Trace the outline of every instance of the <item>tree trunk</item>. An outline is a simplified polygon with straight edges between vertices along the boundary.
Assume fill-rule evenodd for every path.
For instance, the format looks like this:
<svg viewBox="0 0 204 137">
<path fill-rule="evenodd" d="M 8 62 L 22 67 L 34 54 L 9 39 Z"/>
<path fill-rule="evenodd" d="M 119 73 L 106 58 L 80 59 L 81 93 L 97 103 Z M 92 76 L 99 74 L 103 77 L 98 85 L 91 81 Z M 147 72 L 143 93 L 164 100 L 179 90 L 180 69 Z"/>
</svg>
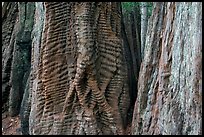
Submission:
<svg viewBox="0 0 204 137">
<path fill-rule="evenodd" d="M 127 134 L 127 127 L 132 118 L 132 134 L 202 134 L 202 75 L 202 58 L 201 54 L 202 50 L 202 3 L 193 2 L 189 3 L 162 2 L 154 4 L 153 14 L 149 20 L 144 50 L 144 57 L 140 67 L 142 49 L 140 43 L 140 15 L 138 6 L 127 16 L 121 15 L 121 10 L 120 3 L 114 2 L 13 2 L 4 2 L 2 9 L 2 105 L 3 111 L 9 110 L 11 117 L 20 114 L 22 133 L 26 135 L 53 134 Z M 133 118 L 129 110 L 134 107 L 134 111 Z M 139 78 L 137 83 L 138 74 Z"/>
<path fill-rule="evenodd" d="M 148 28 L 146 40 L 145 55 L 141 66 L 138 85 L 138 97 L 136 101 L 135 106 L 132 129 L 132 134 L 163 134 L 161 135 L 169 134 L 171 135 L 202 134 L 202 75 L 202 66 L 202 54 L 201 56 L 202 48 L 202 3 L 191 2 L 185 3 L 170 2 L 166 3 L 162 2 L 163 3 L 155 3 L 152 16 Z"/>
<path fill-rule="evenodd" d="M 16 3 L 13 3 L 5 2 L 2 9 L 2 102 L 3 106 L 2 107 L 2 111 L 7 111 L 8 109 L 8 103 L 10 92 L 11 87 L 12 85 L 10 81 L 11 73 L 11 68 L 13 60 L 13 52 L 15 37 L 15 31 L 13 30 L 16 30 L 15 26 L 17 18 L 18 12 L 17 8 L 18 8 Z"/>
<path fill-rule="evenodd" d="M 130 103 L 127 80 L 127 68 L 124 56 L 124 48 L 121 37 L 121 16 L 120 3 L 76 3 L 72 2 L 37 3 L 26 2 L 20 3 L 14 3 L 6 2 L 3 6 L 2 16 L 3 22 L 3 48 L 2 52 L 3 56 L 2 85 L 2 97 L 4 108 L 9 108 L 10 115 L 14 116 L 18 115 L 20 110 L 21 126 L 23 134 L 124 134 L 127 124 L 127 113 Z M 9 107 L 5 105 L 9 103 Z"/>
<path fill-rule="evenodd" d="M 29 73 L 30 66 L 31 48 L 31 34 L 33 22 L 34 3 L 26 3 L 6 2 L 3 7 L 3 12 L 2 16 L 3 20 L 2 24 L 3 28 L 2 33 L 2 42 L 3 40 L 2 53 L 3 57 L 2 62 L 3 66 L 2 67 L 2 97 L 3 105 L 7 107 L 4 108 L 9 109 L 10 116 L 16 116 L 19 114 L 21 102 L 22 100 L 26 83 Z"/>
<path fill-rule="evenodd" d="M 36 40 L 33 45 L 33 52 L 33 56 L 36 54 L 36 58 L 32 57 L 31 86 L 33 86 L 31 89 L 31 109 L 29 121 L 30 134 L 123 134 L 126 127 L 127 111 L 129 107 L 129 95 L 127 83 L 127 69 L 123 54 L 123 49 L 120 30 L 120 16 L 119 3 L 84 3 L 50 2 L 45 4 L 45 22 L 43 30 L 41 46 L 38 44 L 40 40 L 37 34 L 34 36 Z M 44 16 L 40 11 L 38 6 L 36 11 L 36 15 Z M 35 26 L 40 18 L 36 16 L 37 20 Z M 40 34 L 40 30 L 35 32 Z"/>
<path fill-rule="evenodd" d="M 20 115 L 21 121 L 21 126 L 22 134 L 24 135 L 28 135 L 29 133 L 29 129 L 30 129 L 34 128 L 28 125 L 32 125 L 33 119 L 34 121 L 34 116 L 29 114 L 31 113 L 29 112 L 35 111 L 36 105 L 36 100 L 34 99 L 33 98 L 31 103 L 31 98 L 33 97 L 34 98 L 36 97 L 37 83 L 38 80 L 37 75 L 39 67 L 40 51 L 41 43 L 43 28 L 45 11 L 43 2 L 35 2 L 35 6 L 34 19 L 35 17 L 33 28 L 31 35 L 32 42 L 31 53 L 31 63 L 30 72 L 26 85 L 23 98 L 21 105 Z M 31 110 L 31 105 L 32 103 L 32 108 Z"/>
<path fill-rule="evenodd" d="M 16 29 L 17 31 L 15 35 L 15 41 L 14 45 L 13 58 L 11 76 L 11 81 L 12 85 L 10 93 L 9 108 L 9 112 L 11 116 L 15 116 L 19 114 L 20 110 L 21 102 L 23 98 L 24 91 L 26 86 L 26 82 L 28 78 L 30 72 L 31 58 L 31 43 L 32 45 L 31 33 L 33 28 L 34 18 L 34 3 L 32 2 L 22 2 L 18 3 L 18 12 L 19 10 L 18 18 L 18 22 L 16 25 Z"/>
</svg>

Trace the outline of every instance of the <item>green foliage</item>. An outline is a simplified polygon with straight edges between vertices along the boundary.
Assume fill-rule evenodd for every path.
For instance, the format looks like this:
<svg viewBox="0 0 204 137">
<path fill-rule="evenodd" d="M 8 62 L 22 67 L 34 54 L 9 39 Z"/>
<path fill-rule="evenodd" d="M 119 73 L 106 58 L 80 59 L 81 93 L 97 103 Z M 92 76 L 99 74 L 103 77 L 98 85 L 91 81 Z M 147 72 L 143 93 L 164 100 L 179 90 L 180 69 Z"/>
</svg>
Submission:
<svg viewBox="0 0 204 137">
<path fill-rule="evenodd" d="M 122 8 L 124 12 L 128 12 L 132 11 L 137 4 L 139 4 L 139 2 L 122 2 Z"/>
<path fill-rule="evenodd" d="M 148 18 L 151 16 L 153 7 L 153 2 L 147 2 L 147 14 Z"/>
<path fill-rule="evenodd" d="M 133 10 L 135 9 L 133 8 L 139 7 L 141 4 L 141 2 L 121 2 L 122 4 L 122 8 L 123 12 L 129 12 Z M 147 2 L 147 9 L 148 19 L 150 17 L 152 13 L 153 3 L 151 2 Z"/>
</svg>

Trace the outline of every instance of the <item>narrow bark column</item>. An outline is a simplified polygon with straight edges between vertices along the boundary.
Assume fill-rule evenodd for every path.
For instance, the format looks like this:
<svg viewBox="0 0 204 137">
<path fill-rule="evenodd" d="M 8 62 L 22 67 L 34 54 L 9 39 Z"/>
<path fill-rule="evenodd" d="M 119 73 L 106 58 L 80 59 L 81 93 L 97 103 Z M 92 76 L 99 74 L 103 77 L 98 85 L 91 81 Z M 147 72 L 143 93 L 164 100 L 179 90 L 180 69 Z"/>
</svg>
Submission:
<svg viewBox="0 0 204 137">
<path fill-rule="evenodd" d="M 3 56 L 3 61 L 2 59 L 3 67 L 2 72 L 3 78 L 2 76 L 3 103 L 7 102 L 9 100 L 9 106 L 6 107 L 9 108 L 9 112 L 11 116 L 15 116 L 19 114 L 21 102 L 22 100 L 25 87 L 26 83 L 29 73 L 30 66 L 31 40 L 31 34 L 33 22 L 33 14 L 34 8 L 33 3 L 24 3 L 10 2 L 6 2 L 3 7 L 3 12 L 2 16 L 3 20 L 3 44 L 2 48 Z M 9 99 L 8 98 L 9 95 Z"/>
<path fill-rule="evenodd" d="M 146 36 L 148 24 L 148 20 L 147 13 L 148 13 L 147 8 L 147 2 L 141 2 L 140 8 L 141 10 L 141 57 L 143 60 L 144 56 L 144 52 L 145 46 Z"/>
<path fill-rule="evenodd" d="M 8 110 L 9 106 L 9 99 L 11 87 L 12 85 L 10 79 L 11 81 L 11 73 L 12 69 L 11 68 L 13 60 L 13 55 L 14 43 L 15 43 L 17 27 L 16 26 L 18 15 L 18 7 L 17 3 L 13 2 L 5 2 L 2 9 L 2 110 L 3 112 Z"/>
<path fill-rule="evenodd" d="M 135 106 L 132 130 L 132 134 L 170 134 L 172 135 L 201 134 L 202 127 L 201 122 L 202 116 L 202 101 L 201 84 L 202 80 L 201 73 L 202 73 L 201 66 L 201 60 L 202 42 L 201 38 L 202 34 L 201 30 L 202 18 L 202 4 L 194 2 L 190 3 L 179 3 L 170 2 L 166 3 L 155 3 L 152 17 L 150 19 L 149 25 L 147 33 L 145 52 L 145 56 L 141 67 L 138 85 L 138 97 Z"/>
<path fill-rule="evenodd" d="M 38 103 L 36 103 L 38 99 L 36 98 L 38 97 L 37 90 L 39 88 L 37 82 L 38 84 L 39 78 L 38 78 L 40 59 L 40 51 L 42 44 L 42 35 L 44 28 L 45 17 L 45 13 L 44 2 L 36 2 L 35 5 L 36 9 L 35 10 L 35 20 L 32 33 L 32 44 L 31 63 L 30 82 L 30 87 L 28 91 L 29 93 L 29 95 L 26 99 L 25 97 L 25 102 L 27 102 L 28 106 L 29 107 L 25 109 L 28 111 L 29 111 L 29 118 L 26 117 L 25 121 L 28 122 L 25 124 L 22 124 L 22 126 L 26 125 L 27 127 L 27 123 L 30 125 L 28 127 L 29 129 L 25 132 L 29 132 L 29 134 L 34 134 L 34 126 L 36 121 L 35 116 L 34 117 L 37 107 Z"/>
<path fill-rule="evenodd" d="M 30 117 L 30 111 L 31 111 L 35 110 L 36 106 L 35 105 L 36 100 L 32 100 L 32 110 L 31 107 L 31 95 L 35 96 L 36 90 L 36 82 L 37 80 L 36 75 L 38 71 L 39 57 L 39 50 L 41 43 L 41 36 L 43 25 L 43 20 L 44 18 L 43 13 L 44 11 L 42 2 L 38 2 L 36 3 L 26 3 L 29 4 L 33 4 L 31 5 L 27 5 L 27 9 L 26 12 L 29 12 L 25 15 L 32 17 L 35 17 L 35 20 L 29 19 L 27 22 L 25 26 L 27 25 L 29 24 L 28 22 L 33 23 L 33 28 L 28 30 L 31 32 L 30 33 L 30 38 L 32 41 L 32 47 L 27 51 L 25 51 L 25 54 L 31 54 L 31 62 L 27 62 L 27 65 L 31 64 L 26 74 L 27 80 L 25 81 L 25 85 L 22 102 L 21 103 L 20 111 L 21 129 L 23 135 L 28 135 L 29 133 L 29 127 L 31 132 L 32 126 L 33 116 L 31 115 Z M 33 12 L 32 16 L 29 15 L 30 12 Z M 26 26 L 24 30 L 27 30 L 26 28 Z M 35 9 L 32 8 L 36 7 L 35 8 Z"/>
</svg>

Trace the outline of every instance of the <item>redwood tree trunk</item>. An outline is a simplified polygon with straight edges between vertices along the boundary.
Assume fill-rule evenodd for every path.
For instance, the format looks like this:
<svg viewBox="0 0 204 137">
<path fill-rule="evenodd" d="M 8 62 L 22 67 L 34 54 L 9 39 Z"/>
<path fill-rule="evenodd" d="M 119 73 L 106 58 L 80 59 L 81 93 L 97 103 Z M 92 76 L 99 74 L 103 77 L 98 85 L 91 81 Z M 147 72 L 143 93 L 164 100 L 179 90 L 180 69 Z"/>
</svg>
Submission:
<svg viewBox="0 0 204 137">
<path fill-rule="evenodd" d="M 121 14 L 120 3 L 112 2 L 39 2 L 25 2 L 21 3 L 13 2 L 4 2 L 2 9 L 2 94 L 3 112 L 9 108 L 10 116 L 16 116 L 20 113 L 22 134 L 126 134 L 128 111 L 131 103 L 130 100 L 136 98 L 132 126 L 132 134 L 202 134 L 202 66 L 202 38 L 202 3 L 183 3 L 167 2 L 155 3 L 153 12 L 148 25 L 144 53 L 144 58 L 139 72 L 140 60 L 140 44 L 138 11 L 133 12 L 127 16 L 130 21 L 129 27 L 126 22 L 121 22 Z M 138 73 L 139 73 L 138 88 L 138 93 L 136 97 L 137 89 L 132 87 L 137 84 Z"/>
<path fill-rule="evenodd" d="M 56 2 L 50 3 L 45 3 L 45 11 L 43 14 L 43 3 L 36 5 L 36 27 L 41 27 L 33 32 L 34 38 L 32 54 L 31 81 L 30 96 L 29 96 L 31 108 L 30 113 L 29 124 L 30 134 L 124 134 L 127 123 L 127 113 L 129 106 L 129 95 L 127 83 L 127 71 L 126 64 L 123 53 L 123 47 L 121 37 L 120 12 L 119 3 L 104 3 L 90 2 L 80 3 Z M 41 43 L 40 40 L 41 29 L 43 29 Z M 42 25 L 43 19 L 45 13 L 44 23 Z"/>
<path fill-rule="evenodd" d="M 202 134 L 202 75 L 202 54 L 202 3 L 191 2 L 185 3 L 170 2 L 166 3 L 162 2 L 163 3 L 154 3 L 154 10 L 149 24 L 147 33 L 144 59 L 141 66 L 138 85 L 138 97 L 136 101 L 135 106 L 132 129 L 132 134 L 164 134 L 176 135 L 183 134 L 183 135 L 190 134 Z"/>
<path fill-rule="evenodd" d="M 2 37 L 3 41 L 2 52 L 3 57 L 2 82 L 2 98 L 5 110 L 9 108 L 11 117 L 20 114 L 22 133 L 25 134 L 124 134 L 127 124 L 127 113 L 130 103 L 127 79 L 127 68 L 126 61 L 124 57 L 124 47 L 122 42 L 121 29 L 121 14 L 120 3 L 112 2 L 114 3 L 88 2 L 81 3 L 69 2 L 57 2 L 47 3 L 35 2 L 37 3 L 25 2 L 20 3 L 14 2 L 6 2 L 3 6 L 2 17 L 3 21 L 2 25 L 3 29 Z"/>
</svg>

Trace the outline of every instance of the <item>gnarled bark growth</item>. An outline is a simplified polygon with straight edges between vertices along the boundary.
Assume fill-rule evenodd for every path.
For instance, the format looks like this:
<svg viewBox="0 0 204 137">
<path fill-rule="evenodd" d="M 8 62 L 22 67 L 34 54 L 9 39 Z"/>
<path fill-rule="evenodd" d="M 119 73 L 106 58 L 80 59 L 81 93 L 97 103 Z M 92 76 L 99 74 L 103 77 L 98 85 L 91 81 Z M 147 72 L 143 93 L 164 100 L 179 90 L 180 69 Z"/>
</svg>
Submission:
<svg viewBox="0 0 204 137">
<path fill-rule="evenodd" d="M 30 128 L 30 134 L 123 134 L 126 126 L 126 121 L 127 111 L 129 107 L 129 96 L 127 83 L 127 72 L 126 63 L 124 59 L 120 30 L 120 16 L 119 3 L 96 3 L 98 2 L 86 3 L 50 2 L 45 4 L 45 25 L 42 36 L 42 42 L 39 53 L 39 62 L 38 71 L 35 76 L 34 81 L 31 82 L 33 87 L 32 90 L 31 101 Z"/>
</svg>

